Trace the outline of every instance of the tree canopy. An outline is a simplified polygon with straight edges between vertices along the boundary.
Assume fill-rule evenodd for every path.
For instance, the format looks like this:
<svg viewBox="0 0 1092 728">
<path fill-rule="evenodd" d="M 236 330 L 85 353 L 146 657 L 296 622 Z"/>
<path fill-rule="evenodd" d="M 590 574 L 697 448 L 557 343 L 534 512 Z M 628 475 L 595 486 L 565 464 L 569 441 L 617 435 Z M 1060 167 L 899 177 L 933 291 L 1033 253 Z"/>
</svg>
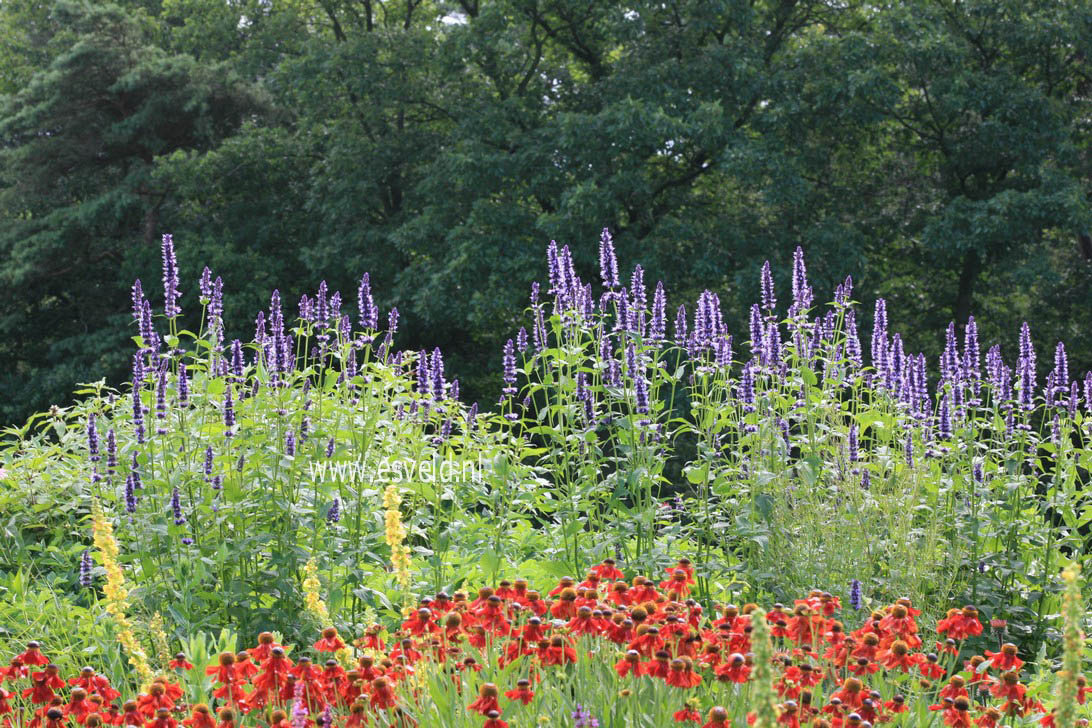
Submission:
<svg viewBox="0 0 1092 728">
<path fill-rule="evenodd" d="M 1011 344 L 1022 320 L 1032 322 L 1044 353 L 1066 338 L 1074 365 L 1091 366 L 1092 228 L 1088 193 L 1092 15 L 1086 0 L 897 0 L 879 5 L 818 0 L 458 0 L 150 0 L 110 5 L 19 1 L 0 3 L 0 93 L 0 279 L 0 401 L 7 420 L 66 399 L 76 381 L 117 376 L 125 365 L 118 342 L 128 336 L 127 290 L 136 269 L 158 253 L 151 240 L 174 233 L 184 275 L 194 282 L 204 264 L 247 289 L 231 296 L 226 318 L 242 334 L 267 291 L 278 284 L 289 300 L 323 281 L 349 295 L 367 270 L 383 305 L 399 307 L 408 345 L 441 346 L 471 398 L 493 397 L 500 345 L 512 336 L 548 240 L 573 244 L 577 266 L 592 274 L 599 230 L 610 227 L 623 260 L 682 295 L 718 290 L 734 330 L 743 332 L 765 258 L 785 281 L 793 247 L 804 246 L 818 292 L 849 269 L 865 304 L 882 295 L 909 346 L 939 354 L 946 322 L 974 314 L 986 341 Z"/>
</svg>

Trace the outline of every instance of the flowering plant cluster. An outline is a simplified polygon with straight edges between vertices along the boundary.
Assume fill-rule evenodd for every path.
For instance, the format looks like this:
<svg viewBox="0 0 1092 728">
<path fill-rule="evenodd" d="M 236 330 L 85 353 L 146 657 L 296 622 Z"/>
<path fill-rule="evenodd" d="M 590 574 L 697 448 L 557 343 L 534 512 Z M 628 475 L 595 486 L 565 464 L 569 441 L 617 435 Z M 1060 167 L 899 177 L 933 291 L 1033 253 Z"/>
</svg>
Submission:
<svg viewBox="0 0 1092 728">
<path fill-rule="evenodd" d="M 611 559 L 592 567 L 583 580 L 566 577 L 540 592 L 522 579 L 500 581 L 493 587 L 421 598 L 400 624 L 372 627 L 350 642 L 329 626 L 308 649 L 292 649 L 264 631 L 249 650 L 220 653 L 213 665 L 194 665 L 180 652 L 133 699 L 127 699 L 91 666 L 66 679 L 35 641 L 0 670 L 0 710 L 6 726 L 36 728 L 139 726 L 143 728 L 234 728 L 246 724 L 285 728 L 359 728 L 366 725 L 464 725 L 436 708 L 442 690 L 455 696 L 457 714 L 478 716 L 484 728 L 530 725 L 552 693 L 573 688 L 572 674 L 597 667 L 598 690 L 615 694 L 610 725 L 631 725 L 626 716 L 647 711 L 635 695 L 665 707 L 674 722 L 712 728 L 749 724 L 798 728 L 865 728 L 878 724 L 994 728 L 1031 715 L 1044 727 L 1056 726 L 1054 708 L 1032 693 L 1023 679 L 1024 662 L 1011 642 L 979 653 L 969 646 L 985 633 L 975 607 L 952 608 L 937 624 L 936 639 L 926 639 L 917 626 L 920 613 L 906 598 L 872 611 L 844 611 L 837 596 L 817 590 L 789 605 L 721 604 L 709 615 L 691 596 L 696 577 L 693 564 L 684 557 L 658 580 L 638 575 L 628 580 Z M 577 703 L 572 711 L 573 726 L 600 725 L 588 706 Z M 182 699 L 188 687 L 208 685 L 207 701 L 191 704 Z M 1070 704 L 1083 705 L 1091 689 L 1078 674 Z M 1076 720 L 1074 705 L 1067 705 L 1068 720 Z"/>
</svg>

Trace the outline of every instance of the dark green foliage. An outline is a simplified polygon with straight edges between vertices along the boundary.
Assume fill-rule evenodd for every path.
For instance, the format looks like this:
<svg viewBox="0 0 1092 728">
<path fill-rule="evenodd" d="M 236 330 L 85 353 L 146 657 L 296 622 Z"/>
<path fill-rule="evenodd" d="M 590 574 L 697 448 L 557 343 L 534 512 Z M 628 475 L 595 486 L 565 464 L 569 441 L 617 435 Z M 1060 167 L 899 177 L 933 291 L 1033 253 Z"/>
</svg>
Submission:
<svg viewBox="0 0 1092 728">
<path fill-rule="evenodd" d="M 1083 2 L 902 0 L 877 8 L 806 0 L 634 2 L 571 0 L 300 0 L 284 3 L 172 0 L 83 13 L 62 5 L 51 14 L 16 4 L 0 10 L 0 32 L 12 39 L 10 91 L 37 69 L 35 80 L 9 99 L 0 127 L 5 139 L 0 313 L 3 416 L 11 420 L 66 396 L 76 380 L 117 372 L 126 286 L 155 252 L 141 242 L 172 231 L 180 243 L 184 278 L 193 281 L 205 263 L 241 289 L 230 298 L 229 333 L 248 337 L 250 312 L 276 282 L 290 301 L 323 278 L 347 294 L 365 269 L 403 316 L 407 346 L 442 346 L 470 398 L 492 396 L 499 347 L 513 332 L 547 240 L 576 244 L 578 267 L 595 273 L 594 240 L 609 225 L 623 255 L 681 294 L 718 290 L 732 329 L 742 333 L 762 260 L 784 261 L 797 244 L 805 246 L 818 291 L 851 272 L 866 310 L 882 294 L 909 347 L 938 353 L 945 323 L 975 313 L 987 343 L 1011 339 L 1025 317 L 1036 325 L 1047 356 L 1053 339 L 1067 339 L 1075 371 L 1092 366 L 1087 300 L 1092 288 L 1087 132 L 1092 22 Z M 25 141 L 26 133 L 64 123 L 83 137 Z M 30 33 L 81 40 L 31 54 Z M 42 261 L 69 260 L 81 275 L 49 268 Z M 110 149 L 107 165 L 92 155 L 100 141 Z M 254 116 L 254 85 L 269 103 Z"/>
</svg>

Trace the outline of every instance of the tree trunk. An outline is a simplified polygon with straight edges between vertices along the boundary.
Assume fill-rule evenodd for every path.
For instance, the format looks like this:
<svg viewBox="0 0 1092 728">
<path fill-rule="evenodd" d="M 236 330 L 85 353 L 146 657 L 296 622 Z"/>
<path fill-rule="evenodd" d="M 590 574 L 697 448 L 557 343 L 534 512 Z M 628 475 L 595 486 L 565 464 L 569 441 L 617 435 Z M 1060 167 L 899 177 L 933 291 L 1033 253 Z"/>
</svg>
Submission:
<svg viewBox="0 0 1092 728">
<path fill-rule="evenodd" d="M 955 306 L 955 320 L 959 323 L 965 322 L 970 315 L 974 286 L 981 269 L 981 261 L 977 251 L 972 249 L 967 251 L 964 257 L 959 279 L 957 298 Z"/>
</svg>

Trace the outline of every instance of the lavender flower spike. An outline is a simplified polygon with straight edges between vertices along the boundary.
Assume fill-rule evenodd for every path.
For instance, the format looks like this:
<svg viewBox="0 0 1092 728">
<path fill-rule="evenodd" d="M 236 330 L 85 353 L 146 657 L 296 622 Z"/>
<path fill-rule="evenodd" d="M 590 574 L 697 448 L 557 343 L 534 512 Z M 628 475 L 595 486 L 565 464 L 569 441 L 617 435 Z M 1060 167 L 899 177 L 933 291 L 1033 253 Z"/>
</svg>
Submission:
<svg viewBox="0 0 1092 728">
<path fill-rule="evenodd" d="M 165 313 L 168 318 L 173 318 L 181 314 L 181 310 L 177 302 L 180 295 L 179 286 L 179 274 L 172 234 L 164 234 L 162 238 L 162 256 L 163 278 L 165 297 Z"/>
</svg>

